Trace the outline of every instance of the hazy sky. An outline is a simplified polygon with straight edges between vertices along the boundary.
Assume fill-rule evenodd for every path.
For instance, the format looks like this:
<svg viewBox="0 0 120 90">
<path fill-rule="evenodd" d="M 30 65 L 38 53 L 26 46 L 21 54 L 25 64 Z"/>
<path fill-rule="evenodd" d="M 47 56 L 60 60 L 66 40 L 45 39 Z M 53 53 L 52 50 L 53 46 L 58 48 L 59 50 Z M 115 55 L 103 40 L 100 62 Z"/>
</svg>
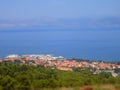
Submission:
<svg viewBox="0 0 120 90">
<path fill-rule="evenodd" d="M 48 17 L 61 17 L 63 18 L 70 17 L 74 18 L 82 16 L 91 16 L 89 17 L 98 16 L 120 16 L 120 0 L 1 0 L 0 3 L 0 17 L 5 18 L 31 18 Z"/>
<path fill-rule="evenodd" d="M 15 23 L 19 23 L 18 27 L 19 26 L 28 26 L 28 21 L 30 26 L 38 25 L 38 24 L 42 26 L 46 24 L 45 22 L 49 23 L 58 21 L 58 19 L 73 19 L 85 17 L 91 18 L 95 18 L 112 17 L 119 17 L 120 15 L 120 0 L 0 0 L 0 27 L 12 27 L 17 26 L 13 24 Z M 30 22 L 35 22 L 31 24 Z"/>
</svg>

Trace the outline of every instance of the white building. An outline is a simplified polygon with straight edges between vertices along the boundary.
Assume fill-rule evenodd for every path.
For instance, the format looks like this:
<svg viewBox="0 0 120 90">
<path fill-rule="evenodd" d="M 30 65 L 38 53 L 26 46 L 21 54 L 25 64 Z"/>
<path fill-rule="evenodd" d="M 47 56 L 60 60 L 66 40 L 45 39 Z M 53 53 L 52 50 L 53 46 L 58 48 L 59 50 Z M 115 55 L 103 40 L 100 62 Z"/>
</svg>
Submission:
<svg viewBox="0 0 120 90">
<path fill-rule="evenodd" d="M 16 54 L 14 54 L 6 56 L 6 58 L 16 58 L 20 57 Z"/>
</svg>

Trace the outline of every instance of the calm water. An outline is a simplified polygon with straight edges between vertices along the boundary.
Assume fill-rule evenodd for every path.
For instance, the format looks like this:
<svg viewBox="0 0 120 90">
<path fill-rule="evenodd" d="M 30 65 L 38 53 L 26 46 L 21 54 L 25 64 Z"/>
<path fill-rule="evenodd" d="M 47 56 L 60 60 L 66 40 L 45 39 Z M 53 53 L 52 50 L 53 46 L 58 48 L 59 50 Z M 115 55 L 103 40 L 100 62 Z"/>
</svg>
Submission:
<svg viewBox="0 0 120 90">
<path fill-rule="evenodd" d="M 13 31 L 15 30 L 8 31 L 10 30 L 4 31 L 0 30 L 0 58 L 1 58 L 7 55 L 12 54 L 50 54 L 61 55 L 67 58 L 71 58 L 73 57 L 90 59 L 95 60 L 95 59 L 100 60 L 106 60 L 119 61 L 120 59 L 120 29 L 118 28 L 106 29 L 102 29 L 98 28 L 100 29 L 89 29 L 69 30 L 17 30 Z"/>
</svg>

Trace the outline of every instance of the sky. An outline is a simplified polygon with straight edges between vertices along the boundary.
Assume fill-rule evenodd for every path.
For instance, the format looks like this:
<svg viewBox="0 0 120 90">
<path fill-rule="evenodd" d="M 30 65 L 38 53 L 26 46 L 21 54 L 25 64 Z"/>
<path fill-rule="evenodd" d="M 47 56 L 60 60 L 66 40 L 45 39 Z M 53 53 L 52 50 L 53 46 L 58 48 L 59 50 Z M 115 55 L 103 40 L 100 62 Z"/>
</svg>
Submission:
<svg viewBox="0 0 120 90">
<path fill-rule="evenodd" d="M 63 28 L 71 26 L 73 26 L 73 28 L 78 27 L 80 27 L 80 24 L 83 23 L 83 20 L 86 20 L 85 25 L 92 22 L 91 26 L 94 23 L 96 23 L 96 17 L 99 22 L 98 18 L 99 19 L 108 17 L 117 19 L 116 18 L 120 19 L 120 0 L 0 0 L 0 28 L 19 28 L 24 27 L 22 28 L 37 27 L 60 27 L 62 26 Z M 119 27 L 118 19 L 113 26 L 115 26 L 117 22 L 117 27 L 118 25 Z M 92 18 L 92 21 L 91 20 Z"/>
</svg>

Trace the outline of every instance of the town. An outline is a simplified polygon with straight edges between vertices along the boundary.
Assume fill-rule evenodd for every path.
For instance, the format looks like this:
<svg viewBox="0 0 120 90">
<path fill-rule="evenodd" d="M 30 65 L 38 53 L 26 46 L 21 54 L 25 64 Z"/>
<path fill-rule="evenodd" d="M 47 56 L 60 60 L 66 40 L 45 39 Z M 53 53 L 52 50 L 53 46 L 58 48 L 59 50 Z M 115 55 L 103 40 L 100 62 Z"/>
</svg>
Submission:
<svg viewBox="0 0 120 90">
<path fill-rule="evenodd" d="M 40 65 L 46 67 L 51 67 L 53 69 L 55 68 L 59 70 L 72 71 L 74 70 L 72 69 L 79 68 L 83 70 L 87 69 L 89 68 L 92 72 L 93 70 L 93 74 L 97 74 L 101 72 L 102 71 L 106 72 L 110 72 L 112 75 L 113 76 L 115 77 L 119 75 L 119 73 L 115 73 L 114 70 L 116 69 L 120 69 L 120 64 L 118 63 L 102 62 L 104 61 L 98 62 L 100 61 L 89 61 L 81 60 L 79 61 L 74 59 L 68 60 L 70 59 L 66 59 L 62 56 L 56 56 L 49 54 L 43 55 L 45 54 L 36 54 L 24 55 L 18 56 L 20 55 L 12 54 L 14 55 L 9 55 L 4 58 L 5 59 L 0 59 L 0 62 L 10 62 L 19 63 L 32 65 L 37 66 L 35 65 Z"/>
</svg>

